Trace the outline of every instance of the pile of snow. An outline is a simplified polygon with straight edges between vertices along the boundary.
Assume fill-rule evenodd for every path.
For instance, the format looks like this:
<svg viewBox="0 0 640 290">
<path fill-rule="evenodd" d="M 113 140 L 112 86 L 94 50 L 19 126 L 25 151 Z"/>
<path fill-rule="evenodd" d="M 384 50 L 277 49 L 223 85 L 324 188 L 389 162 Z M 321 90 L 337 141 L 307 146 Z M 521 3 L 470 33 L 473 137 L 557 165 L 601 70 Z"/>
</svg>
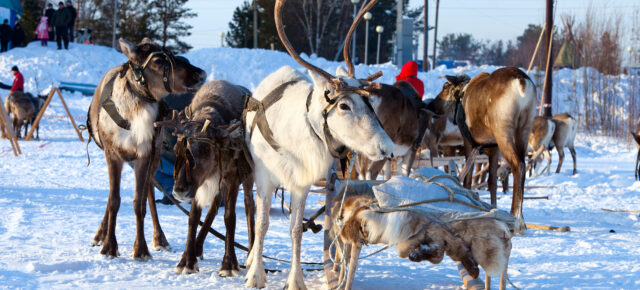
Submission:
<svg viewBox="0 0 640 290">
<path fill-rule="evenodd" d="M 224 243 L 212 237 L 207 240 L 204 251 L 205 260 L 199 261 L 200 273 L 191 275 L 174 275 L 173 269 L 179 260 L 185 245 L 188 218 L 173 206 L 158 205 L 161 224 L 173 249 L 169 252 L 152 252 L 153 259 L 145 263 L 129 259 L 135 237 L 135 218 L 132 207 L 134 183 L 132 170 L 126 165 L 122 174 L 121 203 L 116 230 L 121 258 L 107 259 L 99 254 L 99 249 L 89 245 L 103 216 L 109 190 L 107 170 L 102 151 L 92 143 L 88 148 L 92 163 L 88 168 L 84 143 L 79 141 L 68 120 L 62 117 L 65 109 L 56 98 L 47 110 L 40 131 L 41 140 L 20 143 L 24 155 L 13 158 L 8 140 L 0 140 L 0 288 L 189 288 L 244 289 L 244 277 L 221 278 L 217 275 L 224 252 Z M 508 275 L 519 288 L 640 288 L 640 248 L 638 244 L 640 222 L 638 214 L 605 212 L 600 209 L 640 210 L 640 182 L 634 181 L 633 170 L 635 153 L 616 139 L 579 134 L 576 141 L 579 174 L 571 176 L 571 159 L 565 159 L 562 173 L 528 179 L 526 185 L 536 187 L 525 191 L 527 196 L 549 196 L 549 200 L 524 200 L 524 217 L 528 223 L 572 227 L 568 233 L 528 230 L 524 236 L 514 237 Z M 34 45 L 0 54 L 0 81 L 10 81 L 9 68 L 18 64 L 26 75 L 28 91 L 36 91 L 34 79 L 37 75 L 41 87 L 59 81 L 97 83 L 105 71 L 126 61 L 122 55 L 109 48 L 72 44 L 68 52 Z M 455 265 L 449 258 L 437 265 L 398 259 L 395 250 L 391 249 L 361 261 L 354 285 L 355 289 L 389 289 L 458 288 L 462 284 Z M 261 50 L 219 48 L 198 50 L 185 54 L 191 61 L 207 71 L 210 79 L 224 78 L 253 89 L 267 74 L 286 64 L 302 69 L 284 53 Z M 290 260 L 289 220 L 280 213 L 279 202 L 274 200 L 270 228 L 265 241 L 265 255 Z M 306 232 L 303 239 L 302 261 L 321 262 L 323 247 L 322 236 Z M 288 264 L 265 260 L 265 268 L 286 270 L 267 274 L 268 289 L 281 289 L 286 281 Z M 82 123 L 91 98 L 63 92 L 72 115 Z M 439 75 L 461 73 L 462 70 L 438 70 L 420 75 L 432 97 L 443 82 Z M 392 82 L 399 69 L 389 64 L 356 67 L 359 76 L 381 70 L 385 73 L 383 82 Z M 236 240 L 247 245 L 247 231 L 242 198 L 240 193 Z M 305 281 L 310 289 L 322 289 L 325 283 L 323 272 L 305 272 Z M 312 192 L 307 203 L 307 217 L 319 208 L 324 196 Z M 498 208 L 509 211 L 511 194 L 498 194 Z M 315 59 L 311 61 L 332 73 L 339 63 Z M 225 230 L 221 211 L 212 226 L 219 231 Z M 144 228 L 149 243 L 152 233 L 151 219 L 147 216 Z M 495 67 L 474 67 L 463 72 L 472 75 Z M 365 247 L 363 256 L 376 250 L 378 246 Z M 239 262 L 244 263 L 246 254 L 238 249 Z M 480 198 L 488 203 L 488 192 L 480 192 Z M 558 99 L 568 98 L 566 94 L 557 93 Z"/>
</svg>

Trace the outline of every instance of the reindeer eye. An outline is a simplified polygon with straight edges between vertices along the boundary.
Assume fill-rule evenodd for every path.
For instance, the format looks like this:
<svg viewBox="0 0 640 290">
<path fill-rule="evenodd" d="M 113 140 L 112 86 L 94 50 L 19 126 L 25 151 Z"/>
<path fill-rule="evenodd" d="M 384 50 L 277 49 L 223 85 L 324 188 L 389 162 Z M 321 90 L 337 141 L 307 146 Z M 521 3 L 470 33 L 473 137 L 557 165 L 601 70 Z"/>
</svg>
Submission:
<svg viewBox="0 0 640 290">
<path fill-rule="evenodd" d="M 339 105 L 339 108 L 342 110 L 346 111 L 350 111 L 352 109 L 346 104 L 343 103 Z"/>
<path fill-rule="evenodd" d="M 163 61 L 162 59 L 158 58 L 157 57 L 154 61 L 155 64 L 157 65 L 161 65 Z"/>
</svg>

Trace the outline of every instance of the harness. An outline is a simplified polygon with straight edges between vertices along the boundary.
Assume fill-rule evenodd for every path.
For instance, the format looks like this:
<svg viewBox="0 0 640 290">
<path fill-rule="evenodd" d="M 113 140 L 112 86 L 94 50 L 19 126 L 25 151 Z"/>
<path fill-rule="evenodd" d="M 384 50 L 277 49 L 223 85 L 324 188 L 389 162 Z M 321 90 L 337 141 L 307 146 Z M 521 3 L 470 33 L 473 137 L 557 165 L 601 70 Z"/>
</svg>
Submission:
<svg viewBox="0 0 640 290">
<path fill-rule="evenodd" d="M 461 102 L 461 98 L 456 97 L 456 102 L 454 116 L 454 125 L 457 125 L 460 131 L 462 136 L 472 145 L 472 148 L 477 148 L 480 150 L 486 148 L 492 148 L 497 146 L 497 144 L 480 144 L 474 139 L 466 122 L 466 115 L 463 107 Z"/>
<path fill-rule="evenodd" d="M 163 83 L 166 90 L 170 93 L 172 92 L 169 80 L 170 66 L 172 73 L 174 64 L 173 56 L 169 52 L 163 51 L 150 53 L 141 66 L 137 66 L 130 60 L 123 64 L 119 73 L 119 78 L 124 78 L 128 70 L 131 69 L 137 83 L 143 88 L 143 92 L 140 92 L 131 87 L 128 80 L 126 84 L 127 89 L 133 91 L 137 97 L 148 103 L 152 104 L 158 102 L 152 95 L 149 89 L 148 84 L 143 74 L 151 59 L 156 56 L 162 56 L 164 60 L 163 79 Z M 114 84 L 117 76 L 113 76 L 104 87 L 101 96 L 100 105 L 107 113 L 114 122 L 121 128 L 129 131 L 132 124 L 120 114 L 112 98 Z M 165 115 L 169 110 L 166 102 L 160 101 L 158 119 Z"/>
<path fill-rule="evenodd" d="M 280 145 L 274 140 L 272 131 L 271 131 L 265 114 L 267 109 L 282 98 L 284 91 L 290 86 L 299 82 L 301 80 L 296 80 L 283 83 L 277 87 L 272 91 L 261 101 L 249 96 L 245 100 L 245 105 L 242 117 L 243 123 L 246 124 L 246 114 L 249 112 L 257 112 L 251 125 L 250 139 L 252 135 L 256 126 L 257 126 L 262 135 L 272 148 L 276 151 L 280 150 Z M 306 120 L 314 136 L 325 143 L 331 155 L 335 158 L 342 159 L 346 157 L 349 150 L 346 146 L 335 139 L 331 133 L 327 121 L 328 115 L 336 106 L 339 100 L 349 95 L 342 95 L 332 98 L 329 97 L 330 91 L 326 90 L 324 94 L 325 100 L 328 104 L 322 109 L 322 114 L 324 121 L 322 131 L 324 139 L 320 137 L 320 135 L 310 123 L 307 117 Z M 306 108 L 306 112 L 309 112 L 313 90 L 307 95 Z M 363 96 L 363 100 L 373 112 L 373 108 L 368 99 Z"/>
</svg>

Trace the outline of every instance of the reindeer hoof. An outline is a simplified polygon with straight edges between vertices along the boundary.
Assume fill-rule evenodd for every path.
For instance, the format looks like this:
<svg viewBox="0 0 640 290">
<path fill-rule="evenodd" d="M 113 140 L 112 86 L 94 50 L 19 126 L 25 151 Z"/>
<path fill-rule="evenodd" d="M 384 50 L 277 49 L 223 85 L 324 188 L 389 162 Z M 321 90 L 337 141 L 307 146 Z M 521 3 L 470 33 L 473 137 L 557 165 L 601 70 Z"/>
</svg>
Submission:
<svg viewBox="0 0 640 290">
<path fill-rule="evenodd" d="M 104 243 L 102 248 L 100 252 L 100 254 L 104 255 L 109 258 L 115 258 L 120 256 L 120 252 L 119 254 L 117 243 L 116 244 L 112 243 Z"/>
<path fill-rule="evenodd" d="M 165 235 L 162 232 L 158 235 L 154 235 L 151 246 L 153 250 L 158 251 L 171 251 L 171 247 L 166 239 Z"/>
<path fill-rule="evenodd" d="M 221 277 L 237 277 L 239 274 L 240 273 L 239 270 L 233 269 L 228 269 L 226 270 L 220 270 L 218 274 Z"/>
<path fill-rule="evenodd" d="M 250 288 L 265 288 L 266 286 L 266 275 L 264 271 L 263 267 L 260 267 L 252 266 L 247 273 L 245 280 L 245 287 Z"/>
<path fill-rule="evenodd" d="M 167 244 L 165 245 L 156 244 L 155 241 L 153 244 L 152 242 L 151 248 L 155 251 L 166 251 L 171 252 L 171 246 Z"/>
<path fill-rule="evenodd" d="M 135 256 L 132 252 L 131 257 L 132 258 L 136 260 L 136 261 L 145 262 L 149 261 L 152 258 L 151 255 L 147 254 L 148 255 L 141 255 Z"/>
<path fill-rule="evenodd" d="M 101 246 L 103 243 L 103 241 L 101 240 L 92 240 L 90 244 L 92 247 Z"/>
<path fill-rule="evenodd" d="M 297 275 L 291 274 L 290 274 L 284 289 L 293 290 L 305 290 L 307 289 L 305 284 L 301 273 Z"/>
</svg>

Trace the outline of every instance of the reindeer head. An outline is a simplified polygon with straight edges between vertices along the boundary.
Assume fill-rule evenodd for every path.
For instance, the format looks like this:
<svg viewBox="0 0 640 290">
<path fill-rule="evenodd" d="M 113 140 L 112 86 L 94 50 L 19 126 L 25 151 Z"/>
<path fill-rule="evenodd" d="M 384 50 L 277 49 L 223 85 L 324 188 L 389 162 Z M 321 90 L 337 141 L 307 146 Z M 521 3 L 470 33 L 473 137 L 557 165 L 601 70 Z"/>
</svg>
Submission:
<svg viewBox="0 0 640 290">
<path fill-rule="evenodd" d="M 173 127 L 178 138 L 173 150 L 176 154 L 176 161 L 174 165 L 174 183 L 173 194 L 175 198 L 182 202 L 187 202 L 194 198 L 197 190 L 206 182 L 212 182 L 207 179 L 217 176 L 222 177 L 238 168 L 236 161 L 239 157 L 240 147 L 234 140 L 242 140 L 242 134 L 238 131 L 242 127 L 238 121 L 231 124 L 222 126 L 212 126 L 209 120 L 203 122 L 185 120 L 183 112 L 178 115 L 175 111 L 171 121 L 157 122 L 157 126 Z M 208 186 L 221 186 L 216 178 L 215 183 Z"/>
<path fill-rule="evenodd" d="M 336 77 L 302 59 L 292 47 L 284 31 L 281 12 L 286 0 L 277 0 L 275 7 L 275 21 L 279 37 L 290 55 L 299 63 L 310 71 L 310 75 L 314 85 L 312 100 L 321 100 L 324 108 L 319 112 L 311 113 L 321 113 L 324 120 L 322 131 L 324 141 L 334 157 L 343 157 L 347 150 L 339 149 L 346 147 L 365 154 L 369 159 L 376 160 L 388 157 L 393 149 L 393 143 L 383 129 L 375 114 L 369 99 L 370 93 L 362 86 L 376 86 L 373 81 L 382 75 L 381 71 L 365 79 L 355 79 L 354 68 L 349 57 L 349 41 L 365 12 L 375 4 L 378 0 L 373 0 L 358 14 L 347 35 L 344 50 L 345 63 L 348 69 L 348 76 Z"/>
<path fill-rule="evenodd" d="M 196 91 L 202 84 L 205 80 L 206 74 L 203 70 L 190 64 L 186 58 L 180 56 L 176 56 L 164 49 L 147 38 L 144 38 L 139 44 L 135 45 L 121 38 L 119 41 L 122 52 L 129 60 L 123 72 L 129 74 L 131 79 L 136 80 L 132 84 L 138 91 L 148 91 L 152 98 L 159 100 L 171 92 L 180 93 Z"/>
<path fill-rule="evenodd" d="M 460 100 L 463 96 L 464 88 L 470 80 L 469 76 L 463 74 L 461 75 L 453 76 L 447 75 L 443 77 L 447 80 L 443 86 L 442 91 L 438 94 L 437 98 L 442 99 L 448 101 L 456 101 Z"/>
</svg>

